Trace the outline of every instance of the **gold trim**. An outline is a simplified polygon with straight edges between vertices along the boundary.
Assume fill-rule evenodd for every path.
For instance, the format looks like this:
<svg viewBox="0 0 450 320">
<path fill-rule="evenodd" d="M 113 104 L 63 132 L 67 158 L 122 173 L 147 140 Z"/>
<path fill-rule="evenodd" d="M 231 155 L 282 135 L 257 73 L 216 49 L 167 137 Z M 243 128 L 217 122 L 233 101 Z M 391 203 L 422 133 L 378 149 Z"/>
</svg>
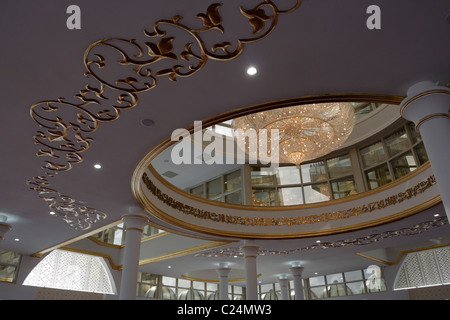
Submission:
<svg viewBox="0 0 450 320">
<path fill-rule="evenodd" d="M 148 216 L 144 215 L 134 214 L 127 214 L 122 216 L 122 222 L 123 220 L 123 219 L 128 218 L 141 218 L 148 221 L 150 220 Z"/>
<path fill-rule="evenodd" d="M 166 180 L 150 165 L 148 168 L 158 181 L 171 190 L 188 198 L 201 202 L 219 207 L 256 211 L 289 211 L 299 209 L 305 209 L 333 205 L 340 203 L 347 202 L 366 197 L 383 191 L 394 187 L 414 177 L 429 168 L 430 168 L 430 162 L 426 161 L 425 163 L 415 170 L 389 183 L 374 189 L 348 196 L 344 198 L 337 199 L 315 203 L 286 206 L 278 206 L 262 207 L 250 205 L 242 205 L 219 202 L 197 196 L 189 193 L 171 184 Z"/>
<path fill-rule="evenodd" d="M 116 265 L 110 255 L 105 253 L 99 252 L 83 249 L 65 246 L 59 248 L 59 249 L 78 253 L 86 254 L 99 257 L 104 258 L 108 260 L 112 269 L 116 270 L 120 270 L 124 267 L 121 265 Z"/>
<path fill-rule="evenodd" d="M 138 197 L 138 201 L 157 218 L 167 222 L 174 226 L 193 231 L 215 236 L 219 235 L 224 237 L 250 239 L 274 239 L 299 238 L 313 236 L 326 235 L 356 230 L 381 224 L 394 221 L 411 215 L 434 206 L 441 202 L 441 196 L 438 195 L 420 204 L 408 209 L 396 213 L 389 216 L 353 225 L 323 230 L 319 230 L 293 233 L 280 233 L 276 234 L 237 232 L 207 228 L 199 225 L 194 225 L 168 215 L 157 207 L 145 197 Z M 185 235 L 189 236 L 188 231 Z"/>
<path fill-rule="evenodd" d="M 433 90 L 431 90 L 423 92 L 411 98 L 404 102 L 400 109 L 400 113 L 403 117 L 403 113 L 405 109 L 409 104 L 418 99 L 422 97 L 430 94 L 439 93 L 450 94 L 450 93 L 448 90 L 436 89 Z"/>
<path fill-rule="evenodd" d="M 118 245 L 102 241 L 98 239 L 93 236 L 90 236 L 86 238 L 96 243 L 97 245 L 109 247 L 113 248 L 120 249 L 124 248 L 124 245 Z"/>
<path fill-rule="evenodd" d="M 141 241 L 141 242 L 145 242 L 148 241 L 153 240 L 162 236 L 170 235 L 170 233 L 166 231 L 164 231 L 162 232 L 148 236 L 149 237 L 143 237 Z"/>
<path fill-rule="evenodd" d="M 358 255 L 369 259 L 378 262 L 388 265 L 394 265 L 398 264 L 403 256 L 409 253 L 424 251 L 428 250 L 433 249 L 450 246 L 450 242 L 445 244 L 433 245 L 421 248 L 411 249 L 400 251 L 397 256 L 395 260 L 391 262 L 390 261 L 386 261 L 369 255 L 364 253 L 355 253 Z"/>
<path fill-rule="evenodd" d="M 215 241 L 180 250 L 168 253 L 153 257 L 145 259 L 139 261 L 139 266 L 144 265 L 152 263 L 180 257 L 200 251 L 229 244 L 231 242 L 227 241 Z"/>
<path fill-rule="evenodd" d="M 39 258 L 43 256 L 45 254 L 54 250 L 63 247 L 61 246 L 66 246 L 77 241 L 87 238 L 92 235 L 115 226 L 121 223 L 123 221 L 119 220 L 110 223 L 106 225 L 78 236 L 68 240 L 52 246 L 32 254 L 30 256 Z"/>
<path fill-rule="evenodd" d="M 427 116 L 419 120 L 415 125 L 415 129 L 418 130 L 419 126 L 425 121 L 432 118 L 437 117 L 445 117 L 450 118 L 450 117 L 449 113 L 435 113 L 433 114 L 427 115 Z"/>
<path fill-rule="evenodd" d="M 148 168 L 157 180 L 173 191 L 195 200 L 216 206 L 228 208 L 238 208 L 244 210 L 266 211 L 277 210 L 290 210 L 300 208 L 306 208 L 315 207 L 349 201 L 362 197 L 390 188 L 403 181 L 410 178 L 424 170 L 427 163 L 409 174 L 388 184 L 378 188 L 344 198 L 317 203 L 289 206 L 259 207 L 248 205 L 240 205 L 230 204 L 214 201 L 193 195 L 171 184 L 158 173 L 150 163 L 161 153 L 175 143 L 169 136 L 149 151 L 138 164 L 132 176 L 132 191 L 136 199 L 140 191 L 139 187 L 143 173 Z M 218 123 L 238 117 L 258 112 L 295 105 L 304 104 L 332 102 L 361 102 L 367 101 L 385 103 L 395 105 L 400 104 L 404 97 L 391 95 L 361 94 L 355 93 L 341 94 L 315 95 L 293 98 L 276 100 L 260 104 L 253 105 L 226 112 L 206 119 L 202 121 L 203 129 Z M 194 125 L 184 128 L 192 134 L 194 130 Z"/>
<path fill-rule="evenodd" d="M 0 223 L 0 227 L 1 226 L 7 227 L 10 231 L 12 228 L 12 226 L 10 224 L 4 223 Z"/>
<path fill-rule="evenodd" d="M 125 229 L 126 231 L 131 230 L 136 230 L 142 233 L 144 231 L 143 228 L 130 227 Z"/>
<path fill-rule="evenodd" d="M 352 216 L 355 216 L 376 210 L 384 209 L 386 207 L 397 204 L 416 196 L 436 184 L 436 181 L 433 174 L 426 180 L 420 182 L 416 185 L 392 196 L 388 196 L 381 200 L 371 202 L 348 209 L 309 215 L 310 216 L 284 217 L 245 217 L 229 215 L 221 213 L 217 213 L 186 205 L 179 201 L 169 196 L 156 187 L 144 172 L 143 180 L 144 184 L 147 188 L 155 197 L 166 205 L 187 215 L 192 215 L 200 219 L 208 219 L 212 221 L 231 224 L 245 225 L 274 226 L 310 224 L 318 222 L 325 222 L 332 220 L 346 219 Z"/>
</svg>

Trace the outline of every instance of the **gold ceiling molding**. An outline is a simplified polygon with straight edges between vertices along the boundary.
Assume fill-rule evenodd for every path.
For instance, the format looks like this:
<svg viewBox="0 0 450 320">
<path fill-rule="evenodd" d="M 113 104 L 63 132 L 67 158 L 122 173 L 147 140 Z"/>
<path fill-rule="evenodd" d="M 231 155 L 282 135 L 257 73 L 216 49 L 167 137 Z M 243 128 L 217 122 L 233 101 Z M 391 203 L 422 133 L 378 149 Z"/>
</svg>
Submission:
<svg viewBox="0 0 450 320">
<path fill-rule="evenodd" d="M 367 258 L 374 261 L 382 263 L 388 265 L 394 265 L 398 264 L 403 256 L 409 253 L 424 251 L 432 249 L 440 248 L 450 246 L 450 243 L 443 243 L 445 244 L 441 244 L 433 245 L 421 248 L 411 249 L 400 251 L 397 255 L 396 259 L 393 261 L 388 261 L 363 253 L 357 253 L 357 255 Z"/>
<path fill-rule="evenodd" d="M 370 234 L 366 236 L 354 238 L 337 240 L 336 241 L 315 243 L 304 247 L 292 249 L 278 250 L 273 250 L 261 249 L 257 251 L 257 256 L 276 255 L 282 255 L 297 254 L 303 251 L 318 249 L 327 249 L 338 248 L 356 245 L 358 246 L 365 245 L 369 245 L 381 241 L 395 237 L 406 236 L 412 236 L 424 233 L 432 229 L 444 226 L 448 226 L 448 220 L 446 216 L 442 217 L 438 217 L 430 221 L 426 221 L 418 223 L 409 227 L 404 227 L 399 229 Z M 227 247 L 225 248 L 202 252 L 195 255 L 197 257 L 210 257 L 214 258 L 229 257 L 242 257 L 244 254 L 240 247 Z"/>
<path fill-rule="evenodd" d="M 280 9 L 274 1 L 264 0 L 250 9 L 240 8 L 240 17 L 248 21 L 250 28 L 246 37 L 208 44 L 203 34 L 210 34 L 215 31 L 225 34 L 222 17 L 219 11 L 223 3 L 213 3 L 207 8 L 205 13 L 199 13 L 195 16 L 201 20 L 202 27 L 194 28 L 182 22 L 184 18 L 178 14 L 171 19 L 158 20 L 153 26 L 153 31 L 144 30 L 144 35 L 148 41 L 139 42 L 135 39 L 109 38 L 100 40 L 91 44 L 84 53 L 85 75 L 88 83 L 71 100 L 64 98 L 40 101 L 31 106 L 30 115 L 40 128 L 34 136 L 34 143 L 40 147 L 35 156 L 45 158 L 42 168 L 43 174 L 30 178 L 27 183 L 49 207 L 54 212 L 76 230 L 88 230 L 95 223 L 107 217 L 106 213 L 87 206 L 83 203 L 50 187 L 49 179 L 59 173 L 71 170 L 73 166 L 83 161 L 82 153 L 89 149 L 94 139 L 90 136 L 99 128 L 101 123 L 116 121 L 123 110 L 132 109 L 138 104 L 138 94 L 156 87 L 158 77 L 166 77 L 174 82 L 181 77 L 189 77 L 203 68 L 208 60 L 228 61 L 237 57 L 243 52 L 245 44 L 261 40 L 271 33 L 277 24 L 279 15 L 291 13 L 300 6 L 302 0 L 296 0 L 289 9 Z M 165 27 L 173 27 L 189 36 L 192 40 L 185 43 L 181 52 L 176 52 L 174 43 L 181 41 L 174 36 L 169 35 Z M 110 63 L 111 57 L 117 57 L 117 52 L 121 56 L 121 60 Z M 110 74 L 119 75 L 120 78 L 109 79 Z M 115 72 L 108 72 L 110 66 Z M 167 61 L 173 63 L 168 68 Z"/>
<path fill-rule="evenodd" d="M 180 257 L 191 254 L 197 253 L 201 251 L 215 247 L 223 246 L 232 243 L 229 241 L 213 241 L 206 243 L 188 248 L 175 251 L 171 252 L 145 259 L 139 261 L 139 266 L 162 261 L 166 260 Z"/>
<path fill-rule="evenodd" d="M 397 193 L 379 200 L 368 203 L 361 206 L 353 207 L 345 210 L 341 210 L 306 216 L 290 217 L 244 217 L 217 213 L 184 204 L 161 191 L 151 180 L 144 171 L 142 178 L 143 183 L 150 192 L 160 201 L 169 207 L 174 209 L 186 215 L 190 215 L 203 220 L 209 220 L 220 223 L 251 226 L 290 226 L 323 222 L 334 220 L 346 219 L 386 208 L 408 200 L 424 192 L 437 183 L 433 174 L 426 180 L 420 182 L 413 187 L 409 188 L 402 192 Z"/>
</svg>

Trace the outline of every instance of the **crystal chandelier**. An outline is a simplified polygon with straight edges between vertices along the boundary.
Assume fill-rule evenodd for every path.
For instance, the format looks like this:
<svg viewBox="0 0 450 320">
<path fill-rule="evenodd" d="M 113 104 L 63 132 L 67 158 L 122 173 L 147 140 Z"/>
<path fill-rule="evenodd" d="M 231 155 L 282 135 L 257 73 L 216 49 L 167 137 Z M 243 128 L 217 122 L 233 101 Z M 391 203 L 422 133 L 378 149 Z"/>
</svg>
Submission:
<svg viewBox="0 0 450 320">
<path fill-rule="evenodd" d="M 355 122 L 354 108 L 351 103 L 320 103 L 316 104 L 299 105 L 255 113 L 249 115 L 234 119 L 232 123 L 233 130 L 242 129 L 244 132 L 249 129 L 254 129 L 257 133 L 261 129 L 267 129 L 268 138 L 272 129 L 278 129 L 279 159 L 281 163 L 292 163 L 299 167 L 300 163 L 315 159 L 337 149 L 346 141 L 353 129 Z M 272 148 L 269 145 L 267 148 L 269 153 Z"/>
</svg>

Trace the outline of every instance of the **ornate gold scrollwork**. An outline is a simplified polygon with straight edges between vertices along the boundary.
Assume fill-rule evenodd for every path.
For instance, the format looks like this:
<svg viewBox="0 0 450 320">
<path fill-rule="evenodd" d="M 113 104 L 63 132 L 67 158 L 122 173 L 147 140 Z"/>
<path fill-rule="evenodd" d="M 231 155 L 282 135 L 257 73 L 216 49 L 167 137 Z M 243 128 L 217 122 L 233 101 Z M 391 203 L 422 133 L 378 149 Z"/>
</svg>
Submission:
<svg viewBox="0 0 450 320">
<path fill-rule="evenodd" d="M 95 222 L 106 217 L 106 213 L 86 207 L 69 196 L 65 196 L 50 187 L 49 179 L 59 173 L 72 169 L 74 165 L 83 161 L 82 153 L 91 147 L 93 137 L 87 136 L 99 128 L 100 123 L 114 121 L 119 118 L 121 110 L 133 108 L 138 104 L 138 94 L 149 90 L 157 86 L 157 78 L 165 76 L 174 82 L 179 77 L 189 77 L 204 67 L 209 59 L 225 61 L 233 59 L 242 53 L 245 43 L 257 41 L 265 37 L 276 27 L 278 15 L 292 12 L 300 6 L 301 0 L 295 0 L 293 5 L 288 9 L 281 11 L 273 1 L 265 0 L 250 9 L 240 8 L 241 16 L 247 19 L 252 29 L 252 37 L 236 39 L 235 50 L 230 50 L 232 42 L 226 41 L 215 43 L 208 48 L 202 34 L 216 30 L 223 34 L 225 30 L 222 24 L 222 17 L 219 11 L 221 3 L 210 4 L 205 13 L 196 14 L 203 24 L 198 30 L 180 22 L 184 18 L 178 15 L 169 20 L 159 20 L 154 24 L 152 32 L 145 30 L 144 35 L 148 38 L 157 41 L 145 41 L 141 44 L 135 39 L 110 38 L 97 41 L 90 45 L 85 52 L 84 61 L 86 69 L 85 75 L 92 83 L 88 84 L 74 96 L 75 100 L 71 101 L 64 98 L 39 102 L 31 106 L 30 115 L 41 128 L 34 136 L 34 141 L 39 147 L 36 156 L 49 158 L 42 167 L 44 174 L 30 179 L 27 183 L 48 203 L 49 207 L 76 229 L 87 229 Z M 174 36 L 169 36 L 163 26 L 170 26 L 182 31 L 195 40 L 185 43 L 181 52 L 176 52 L 174 42 L 178 39 Z M 118 55 L 121 59 L 111 64 L 107 55 L 112 48 L 114 58 Z M 120 69 L 119 73 L 106 71 L 111 65 Z M 109 79 L 108 76 L 120 74 L 120 78 Z M 116 97 L 116 104 L 111 103 L 112 97 Z M 158 64 L 165 65 L 158 68 L 152 68 Z M 180 64 L 181 60 L 185 65 Z"/>
<path fill-rule="evenodd" d="M 344 239 L 331 242 L 322 242 L 294 249 L 278 250 L 258 250 L 258 255 L 285 255 L 298 253 L 302 251 L 317 249 L 324 249 L 345 247 L 355 245 L 359 246 L 372 244 L 376 242 L 395 237 L 416 235 L 421 234 L 431 229 L 449 225 L 447 217 L 439 217 L 429 221 L 427 221 L 416 224 L 409 227 L 377 233 L 375 233 L 365 236 L 349 239 Z M 197 257 L 223 257 L 244 256 L 240 247 L 228 247 L 226 248 L 202 252 L 195 255 Z"/>
</svg>

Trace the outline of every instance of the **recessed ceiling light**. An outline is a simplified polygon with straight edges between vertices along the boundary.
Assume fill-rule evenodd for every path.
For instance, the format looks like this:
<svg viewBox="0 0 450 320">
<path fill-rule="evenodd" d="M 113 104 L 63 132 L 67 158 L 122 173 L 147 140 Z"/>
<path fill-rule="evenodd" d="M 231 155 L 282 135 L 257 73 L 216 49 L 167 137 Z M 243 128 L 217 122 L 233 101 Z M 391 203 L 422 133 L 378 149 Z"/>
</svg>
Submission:
<svg viewBox="0 0 450 320">
<path fill-rule="evenodd" d="M 50 213 L 51 215 L 55 215 L 56 213 L 52 211 Z"/>
<path fill-rule="evenodd" d="M 141 124 L 145 126 L 151 126 L 155 124 L 154 120 L 150 119 L 143 119 L 142 121 L 141 119 Z"/>
<path fill-rule="evenodd" d="M 97 164 L 94 165 L 94 168 L 99 169 L 101 169 L 102 166 L 101 165 L 97 163 Z"/>
<path fill-rule="evenodd" d="M 257 73 L 257 69 L 254 67 L 252 66 L 247 69 L 247 74 L 250 75 L 255 75 Z"/>
<path fill-rule="evenodd" d="M 171 267 L 172 266 L 168 266 L 169 270 Z"/>
<path fill-rule="evenodd" d="M 20 241 L 21 240 L 17 238 L 13 239 L 16 241 Z"/>
<path fill-rule="evenodd" d="M 320 243 L 321 241 L 320 240 L 316 240 L 316 243 Z"/>
<path fill-rule="evenodd" d="M 434 214 L 434 217 L 438 217 L 440 215 L 438 214 Z"/>
</svg>

